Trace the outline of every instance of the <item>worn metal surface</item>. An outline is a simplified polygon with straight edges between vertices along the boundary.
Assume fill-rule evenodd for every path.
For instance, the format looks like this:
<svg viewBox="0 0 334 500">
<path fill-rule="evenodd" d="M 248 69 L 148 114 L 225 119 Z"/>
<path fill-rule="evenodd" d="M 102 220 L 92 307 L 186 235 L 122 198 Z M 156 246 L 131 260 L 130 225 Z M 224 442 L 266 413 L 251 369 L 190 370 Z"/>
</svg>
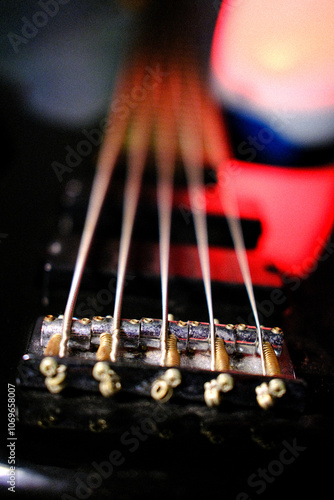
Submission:
<svg viewBox="0 0 334 500">
<path fill-rule="evenodd" d="M 162 320 L 146 317 L 138 319 L 122 319 L 121 324 L 121 346 L 129 348 L 136 348 L 140 345 L 147 347 L 160 347 Z M 99 338 L 102 332 L 113 332 L 113 318 L 109 316 L 95 316 L 87 322 L 77 318 L 73 318 L 69 348 L 84 351 L 88 351 L 94 346 L 99 344 Z M 175 335 L 178 341 L 178 348 L 193 349 L 206 351 L 210 349 L 210 339 L 209 324 L 196 321 L 168 321 L 168 327 L 170 333 Z M 229 353 L 255 354 L 258 352 L 257 345 L 257 334 L 255 326 L 216 324 L 215 328 L 217 337 L 223 338 Z M 61 332 L 63 317 L 59 316 L 51 320 L 44 318 L 41 329 L 41 344 L 44 348 L 53 334 Z M 268 340 L 273 346 L 277 355 L 281 355 L 284 338 L 282 330 L 262 327 L 263 340 Z"/>
</svg>

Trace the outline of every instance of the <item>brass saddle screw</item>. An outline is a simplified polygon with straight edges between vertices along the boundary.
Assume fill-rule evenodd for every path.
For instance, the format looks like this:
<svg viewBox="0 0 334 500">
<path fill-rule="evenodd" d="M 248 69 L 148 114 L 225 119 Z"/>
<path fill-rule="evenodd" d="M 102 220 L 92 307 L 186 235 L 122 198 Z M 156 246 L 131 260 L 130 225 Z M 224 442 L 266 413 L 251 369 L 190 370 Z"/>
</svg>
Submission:
<svg viewBox="0 0 334 500">
<path fill-rule="evenodd" d="M 227 371 L 230 369 L 230 365 L 229 356 L 226 350 L 225 344 L 223 339 L 219 338 L 215 338 L 215 346 L 216 366 L 216 370 L 219 371 Z"/>
<path fill-rule="evenodd" d="M 62 336 L 61 333 L 56 333 L 51 336 L 46 347 L 44 351 L 44 356 L 58 356 L 59 352 L 60 344 Z"/>
<path fill-rule="evenodd" d="M 152 398 L 163 403 L 167 402 L 171 398 L 173 394 L 173 389 L 178 386 L 181 382 L 181 374 L 179 370 L 175 368 L 170 368 L 167 370 L 153 382 L 151 389 L 151 394 Z"/>
<path fill-rule="evenodd" d="M 234 386 L 234 381 L 232 376 L 228 373 L 220 373 L 217 378 L 205 383 L 204 386 L 204 400 L 208 407 L 218 406 L 221 401 L 221 393 L 226 393 L 232 390 Z"/>
<path fill-rule="evenodd" d="M 121 384 L 119 376 L 117 375 L 115 371 L 111 369 L 108 363 L 104 361 L 99 361 L 94 365 L 93 372 L 93 376 L 99 383 L 99 389 L 101 394 L 105 397 L 109 397 L 113 395 L 121 390 Z"/>
<path fill-rule="evenodd" d="M 283 380 L 279 378 L 273 378 L 268 384 L 265 382 L 256 387 L 255 392 L 256 390 L 256 398 L 258 403 L 260 407 L 266 410 L 270 408 L 274 405 L 276 399 L 282 397 L 286 392 L 286 388 L 285 384 Z"/>
<path fill-rule="evenodd" d="M 96 354 L 96 359 L 99 361 L 106 361 L 110 359 L 110 356 L 112 348 L 112 336 L 109 332 L 105 332 L 100 334 L 100 344 Z"/>
<path fill-rule="evenodd" d="M 57 361 L 52 357 L 45 357 L 40 364 L 40 371 L 45 377 L 45 384 L 50 392 L 56 394 L 61 392 L 65 387 L 66 372 L 67 368 L 66 365 L 58 365 Z"/>
<path fill-rule="evenodd" d="M 167 344 L 166 361 L 165 363 L 167 367 L 179 366 L 180 364 L 180 355 L 177 349 L 177 337 L 173 334 L 168 335 Z"/>
<path fill-rule="evenodd" d="M 286 387 L 284 381 L 279 378 L 273 378 L 268 384 L 265 382 L 256 387 L 256 398 L 260 407 L 266 410 L 270 408 L 275 404 L 275 400 L 282 397 L 286 392 Z M 279 376 L 281 372 L 276 354 L 270 342 L 266 341 L 263 344 L 263 350 L 266 372 L 267 375 L 274 377 Z"/>
<path fill-rule="evenodd" d="M 276 354 L 271 344 L 267 341 L 266 340 L 263 344 L 263 351 L 265 363 L 266 370 L 266 374 L 270 376 L 276 376 L 281 374 L 280 366 L 279 365 Z"/>
</svg>

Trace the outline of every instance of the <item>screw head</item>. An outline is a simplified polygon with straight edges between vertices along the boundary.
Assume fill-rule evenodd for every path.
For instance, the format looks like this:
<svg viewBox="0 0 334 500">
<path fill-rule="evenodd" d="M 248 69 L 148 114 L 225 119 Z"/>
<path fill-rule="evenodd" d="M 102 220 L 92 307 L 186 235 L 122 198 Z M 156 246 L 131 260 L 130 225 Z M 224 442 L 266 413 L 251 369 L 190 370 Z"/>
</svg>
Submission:
<svg viewBox="0 0 334 500">
<path fill-rule="evenodd" d="M 233 389 L 234 383 L 233 377 L 230 374 L 226 373 L 221 373 L 217 378 L 217 384 L 220 390 L 224 393 L 231 391 Z"/>
<path fill-rule="evenodd" d="M 246 330 L 247 326 L 244 324 L 240 324 L 237 326 L 237 330 L 242 331 Z"/>
<path fill-rule="evenodd" d="M 58 371 L 56 375 L 52 377 L 46 377 L 45 382 L 46 387 L 48 388 L 49 392 L 54 393 L 59 393 L 63 390 L 65 386 L 66 372 L 66 366 L 65 369 Z"/>
<path fill-rule="evenodd" d="M 117 379 L 112 377 L 107 376 L 103 377 L 99 385 L 99 387 L 101 394 L 105 397 L 109 397 L 117 392 L 121 390 L 121 384 L 117 376 Z"/>
<path fill-rule="evenodd" d="M 204 385 L 204 400 L 208 407 L 218 406 L 220 403 L 220 391 L 215 380 L 211 380 L 213 381 L 207 382 Z"/>
<path fill-rule="evenodd" d="M 179 370 L 175 368 L 171 368 L 167 370 L 166 371 L 163 377 L 172 388 L 174 388 L 178 386 L 181 382 L 181 374 Z"/>
<path fill-rule="evenodd" d="M 270 380 L 268 387 L 270 395 L 276 398 L 281 398 L 286 392 L 286 388 L 285 384 L 283 380 L 278 378 L 277 378 Z"/>
<path fill-rule="evenodd" d="M 55 319 L 53 315 L 49 314 L 51 315 L 47 315 L 44 317 L 44 321 L 47 322 L 51 322 L 55 320 L 53 319 Z"/>
<path fill-rule="evenodd" d="M 226 324 L 226 329 L 231 330 L 232 330 L 236 327 L 232 324 Z"/>
<path fill-rule="evenodd" d="M 80 321 L 80 323 L 86 325 L 90 323 L 92 321 L 88 318 L 82 318 Z"/>
<path fill-rule="evenodd" d="M 177 326 L 185 327 L 187 326 L 187 322 L 180 320 L 179 320 L 177 324 L 179 325 Z"/>
<path fill-rule="evenodd" d="M 267 383 L 263 382 L 260 386 L 257 386 L 255 390 L 256 394 L 256 398 L 259 405 L 262 409 L 266 410 L 273 406 L 274 402 L 273 398 L 272 397 L 269 392 L 269 387 Z"/>
<path fill-rule="evenodd" d="M 56 360 L 54 358 L 50 357 L 45 357 L 41 362 L 39 367 L 40 371 L 44 376 L 49 377 L 54 377 L 57 373 L 58 364 Z"/>
<path fill-rule="evenodd" d="M 173 390 L 166 380 L 159 378 L 153 382 L 151 389 L 151 394 L 152 398 L 156 400 L 161 402 L 165 402 L 169 400 L 173 394 Z"/>
<path fill-rule="evenodd" d="M 112 371 L 110 368 L 108 363 L 103 361 L 100 361 L 96 363 L 93 368 L 93 376 L 96 380 L 101 381 L 104 376 L 109 375 Z"/>
</svg>

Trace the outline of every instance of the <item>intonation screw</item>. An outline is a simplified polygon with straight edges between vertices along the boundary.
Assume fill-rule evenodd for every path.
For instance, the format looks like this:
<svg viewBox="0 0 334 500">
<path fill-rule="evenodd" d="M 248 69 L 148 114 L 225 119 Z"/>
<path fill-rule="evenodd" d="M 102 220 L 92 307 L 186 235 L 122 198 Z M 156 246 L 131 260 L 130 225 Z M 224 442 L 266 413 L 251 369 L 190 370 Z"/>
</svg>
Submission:
<svg viewBox="0 0 334 500">
<path fill-rule="evenodd" d="M 177 338 L 174 334 L 170 334 L 168 337 L 167 342 L 167 347 L 166 360 L 165 364 L 167 367 L 178 366 L 180 365 L 180 355 L 177 349 Z"/>
<path fill-rule="evenodd" d="M 280 375 L 281 373 L 280 367 L 277 358 L 276 354 L 270 342 L 266 341 L 263 344 L 263 351 L 265 363 L 266 373 L 267 375 L 272 376 Z"/>
<path fill-rule="evenodd" d="M 224 340 L 220 338 L 216 338 L 215 341 L 215 346 L 216 366 L 216 370 L 219 371 L 227 371 L 230 369 L 230 365 L 229 356 L 226 350 Z"/>
<path fill-rule="evenodd" d="M 100 361 L 106 361 L 110 359 L 110 357 L 112 346 L 112 336 L 109 332 L 105 332 L 100 334 L 100 344 L 98 349 L 96 353 L 96 359 Z"/>
<path fill-rule="evenodd" d="M 61 333 L 57 333 L 53 335 L 52 335 L 49 340 L 47 345 L 44 351 L 44 356 L 58 356 L 59 352 L 60 344 L 62 336 Z"/>
</svg>

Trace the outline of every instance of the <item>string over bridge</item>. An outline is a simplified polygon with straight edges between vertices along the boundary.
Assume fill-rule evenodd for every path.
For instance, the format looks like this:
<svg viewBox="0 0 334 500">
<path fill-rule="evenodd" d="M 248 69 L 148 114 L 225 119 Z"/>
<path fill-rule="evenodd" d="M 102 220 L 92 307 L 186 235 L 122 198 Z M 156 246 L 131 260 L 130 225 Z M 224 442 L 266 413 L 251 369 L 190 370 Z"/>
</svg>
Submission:
<svg viewBox="0 0 334 500">
<path fill-rule="evenodd" d="M 122 319 L 118 330 L 114 329 L 113 316 L 98 317 L 88 318 L 72 318 L 72 326 L 68 344 L 71 355 L 82 352 L 102 360 L 109 359 L 114 362 L 118 359 L 130 359 L 134 351 L 140 349 L 145 352 L 144 359 L 146 363 L 157 365 L 161 364 L 161 352 L 164 347 L 164 342 L 161 336 L 161 330 L 163 326 L 163 320 L 145 317 L 138 319 Z M 210 323 L 193 321 L 167 320 L 167 342 L 165 362 L 162 366 L 183 366 L 210 369 L 211 336 Z M 240 356 L 245 357 L 244 363 L 249 365 L 247 369 L 251 371 L 251 365 L 250 358 L 255 356 L 258 364 L 259 358 L 259 353 L 256 327 L 242 324 L 236 325 L 215 323 L 216 346 L 215 350 L 217 371 L 229 369 L 230 357 L 235 357 L 232 365 L 238 369 L 242 364 Z M 40 342 L 42 347 L 48 351 L 48 346 L 61 331 L 64 317 L 60 315 L 51 321 L 47 317 L 43 319 L 40 334 Z M 264 340 L 271 346 L 277 356 L 281 357 L 284 341 L 284 336 L 282 330 L 278 328 L 261 327 Z"/>
</svg>

